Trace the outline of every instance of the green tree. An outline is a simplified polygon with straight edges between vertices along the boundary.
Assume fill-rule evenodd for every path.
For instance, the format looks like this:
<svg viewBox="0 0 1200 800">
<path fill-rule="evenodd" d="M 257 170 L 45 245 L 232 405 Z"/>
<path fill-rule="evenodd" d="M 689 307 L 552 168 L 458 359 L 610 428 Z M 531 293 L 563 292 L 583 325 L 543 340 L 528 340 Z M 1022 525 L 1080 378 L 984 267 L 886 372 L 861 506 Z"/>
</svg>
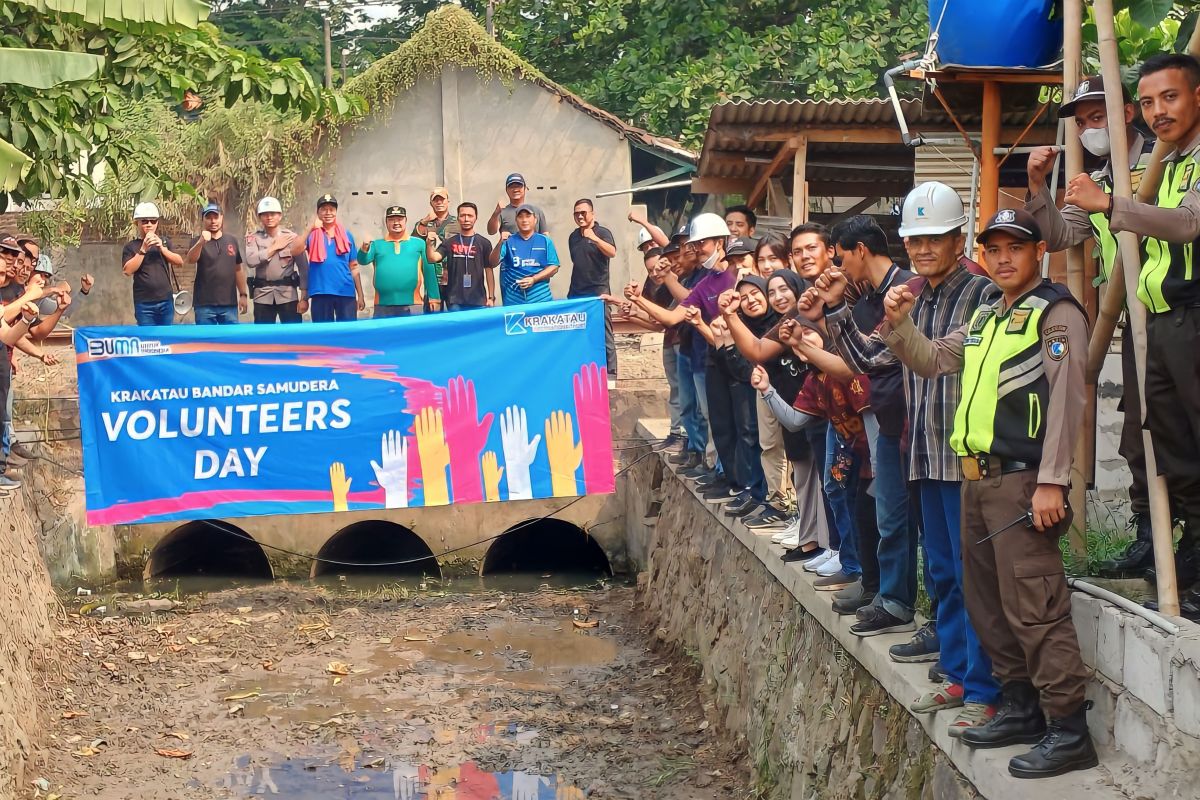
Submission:
<svg viewBox="0 0 1200 800">
<path fill-rule="evenodd" d="M 698 146 L 714 103 L 743 99 L 850 98 L 877 95 L 882 72 L 899 61 L 900 54 L 923 48 L 927 32 L 927 0 L 843 0 L 834 3 L 790 0 L 757 0 L 747 3 L 703 0 L 681 3 L 674 0 L 508 0 L 498 11 L 497 26 L 501 40 L 555 80 L 571 88 L 586 99 L 649 130 L 678 137 L 691 146 Z"/>
<path fill-rule="evenodd" d="M 0 4 L 0 52 L 27 49 L 41 51 L 41 57 L 63 69 L 70 62 L 91 64 L 87 72 L 68 74 L 57 68 L 47 82 L 28 70 L 0 70 L 0 139 L 11 145 L 0 149 L 0 175 L 6 179 L 0 192 L 0 208 L 46 195 L 74 200 L 95 191 L 93 176 L 133 170 L 140 178 L 124 187 L 133 195 L 171 193 L 183 188 L 168 173 L 175 165 L 156 159 L 154 153 L 138 146 L 136 123 L 124 111 L 141 106 L 181 102 L 187 89 L 196 92 L 207 104 L 231 106 L 242 100 L 265 102 L 280 110 L 295 109 L 306 118 L 326 112 L 337 114 L 361 112 L 361 104 L 319 90 L 297 60 L 274 63 L 223 45 L 216 28 L 202 21 L 208 6 L 196 0 L 164 0 L 142 3 L 97 3 L 92 0 L 12 0 Z"/>
</svg>

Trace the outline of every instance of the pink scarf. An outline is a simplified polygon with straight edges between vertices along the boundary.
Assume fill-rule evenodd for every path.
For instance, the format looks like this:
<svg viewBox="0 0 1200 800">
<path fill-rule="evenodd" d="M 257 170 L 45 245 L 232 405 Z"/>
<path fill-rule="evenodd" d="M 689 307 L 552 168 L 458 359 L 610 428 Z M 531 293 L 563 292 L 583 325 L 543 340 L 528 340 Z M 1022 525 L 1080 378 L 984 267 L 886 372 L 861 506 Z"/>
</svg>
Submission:
<svg viewBox="0 0 1200 800">
<path fill-rule="evenodd" d="M 307 253 L 310 262 L 324 262 L 327 258 L 324 228 L 310 232 Z M 331 238 L 334 240 L 336 253 L 340 255 L 348 253 L 350 249 L 349 239 L 344 228 L 340 222 L 335 222 L 334 230 Z"/>
</svg>

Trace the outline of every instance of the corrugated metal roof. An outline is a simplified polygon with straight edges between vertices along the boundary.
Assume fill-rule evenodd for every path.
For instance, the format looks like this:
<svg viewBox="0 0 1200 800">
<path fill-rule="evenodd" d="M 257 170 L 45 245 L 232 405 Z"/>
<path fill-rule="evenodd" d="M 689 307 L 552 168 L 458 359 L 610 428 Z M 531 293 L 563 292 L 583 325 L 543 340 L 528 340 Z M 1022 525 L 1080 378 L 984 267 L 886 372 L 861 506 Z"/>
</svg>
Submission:
<svg viewBox="0 0 1200 800">
<path fill-rule="evenodd" d="M 885 121 L 894 122 L 896 118 L 891 102 L 878 98 L 868 99 L 819 101 L 811 100 L 766 100 L 738 101 L 719 104 L 713 107 L 709 122 L 709 129 L 718 124 L 793 125 L 874 125 Z M 921 105 L 920 100 L 902 99 L 901 104 L 907 119 L 918 112 Z"/>
</svg>

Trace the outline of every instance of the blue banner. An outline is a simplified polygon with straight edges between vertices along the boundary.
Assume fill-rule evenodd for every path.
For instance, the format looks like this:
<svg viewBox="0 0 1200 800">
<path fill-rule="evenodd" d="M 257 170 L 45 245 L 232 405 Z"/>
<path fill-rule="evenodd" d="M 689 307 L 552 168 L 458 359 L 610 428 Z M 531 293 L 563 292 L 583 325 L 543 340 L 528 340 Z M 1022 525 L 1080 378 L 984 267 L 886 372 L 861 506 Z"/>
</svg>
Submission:
<svg viewBox="0 0 1200 800">
<path fill-rule="evenodd" d="M 75 332 L 88 522 L 93 525 L 502 501 L 612 492 L 615 483 L 604 343 L 604 312 L 601 300 L 584 299 L 394 319 L 324 324 L 83 328 Z"/>
</svg>

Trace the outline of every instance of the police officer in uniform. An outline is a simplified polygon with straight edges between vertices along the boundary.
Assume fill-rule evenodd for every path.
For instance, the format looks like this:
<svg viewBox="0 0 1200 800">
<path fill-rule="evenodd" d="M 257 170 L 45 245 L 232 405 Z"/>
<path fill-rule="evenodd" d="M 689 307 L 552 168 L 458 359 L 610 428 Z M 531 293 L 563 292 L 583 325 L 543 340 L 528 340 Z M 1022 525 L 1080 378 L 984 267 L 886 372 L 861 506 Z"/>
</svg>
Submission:
<svg viewBox="0 0 1200 800">
<path fill-rule="evenodd" d="M 1119 407 L 1124 415 L 1118 450 L 1131 471 L 1130 495 L 1131 525 L 1136 529 L 1136 537 L 1121 556 L 1100 565 L 1101 574 L 1116 577 L 1140 575 L 1154 564 L 1138 383 L 1130 327 L 1122 328 L 1122 366 L 1123 396 Z M 1108 283 L 1119 247 L 1104 212 L 1088 212 L 1070 203 L 1058 211 L 1045 181 L 1054 164 L 1057 148 L 1042 147 L 1031 153 L 1028 160 L 1029 193 L 1025 206 L 1039 224 L 1050 251 L 1057 252 L 1094 238 L 1099 255 L 1100 283 Z M 1103 79 L 1091 75 L 1080 82 L 1073 97 L 1058 110 L 1059 119 L 1074 119 L 1083 148 L 1094 157 L 1105 159 L 1103 165 L 1090 176 L 1106 193 L 1111 194 L 1113 183 L 1109 155 L 1111 150 Z M 1131 179 L 1135 192 L 1151 157 L 1153 142 L 1132 125 L 1137 110 L 1127 91 L 1122 87 Z"/>
<path fill-rule="evenodd" d="M 1176 148 L 1166 156 L 1163 179 L 1153 206 L 1110 195 L 1086 174 L 1072 178 L 1065 200 L 1089 212 L 1106 215 L 1112 231 L 1131 231 L 1145 238 L 1136 298 L 1148 308 L 1146 373 L 1147 422 L 1153 437 L 1158 466 L 1166 477 L 1172 503 L 1184 520 L 1184 533 L 1175 562 L 1180 590 L 1192 588 L 1180 597 L 1182 615 L 1200 621 L 1200 594 L 1194 586 L 1200 561 L 1197 533 L 1200 529 L 1200 372 L 1197 368 L 1197 345 L 1200 340 L 1200 266 L 1195 263 L 1200 243 L 1200 98 L 1200 62 L 1190 55 L 1166 54 L 1148 58 L 1139 69 L 1139 104 L 1143 117 L 1160 140 Z"/>
<path fill-rule="evenodd" d="M 963 459 L 962 538 L 964 598 L 970 619 L 1002 685 L 1003 700 L 991 722 L 962 731 L 961 740 L 971 747 L 988 748 L 1020 743 L 1036 744 L 1030 752 L 1010 760 L 1011 775 L 1038 779 L 1099 764 L 1086 724 L 1085 688 L 1088 674 L 1081 658 L 1059 544 L 1072 516 L 1066 504 L 1072 456 L 1085 405 L 1084 376 L 1088 336 L 1086 314 L 1064 286 L 1041 280 L 1040 263 L 1047 247 L 1035 219 L 1025 211 L 1006 209 L 995 214 L 978 238 L 1002 299 L 978 306 L 966 325 L 937 340 L 927 339 L 908 318 L 915 299 L 907 284 L 892 288 L 884 302 L 888 321 L 880 330 L 888 345 L 913 372 L 929 377 L 961 371 L 962 397 L 955 415 L 951 446 Z"/>
</svg>

